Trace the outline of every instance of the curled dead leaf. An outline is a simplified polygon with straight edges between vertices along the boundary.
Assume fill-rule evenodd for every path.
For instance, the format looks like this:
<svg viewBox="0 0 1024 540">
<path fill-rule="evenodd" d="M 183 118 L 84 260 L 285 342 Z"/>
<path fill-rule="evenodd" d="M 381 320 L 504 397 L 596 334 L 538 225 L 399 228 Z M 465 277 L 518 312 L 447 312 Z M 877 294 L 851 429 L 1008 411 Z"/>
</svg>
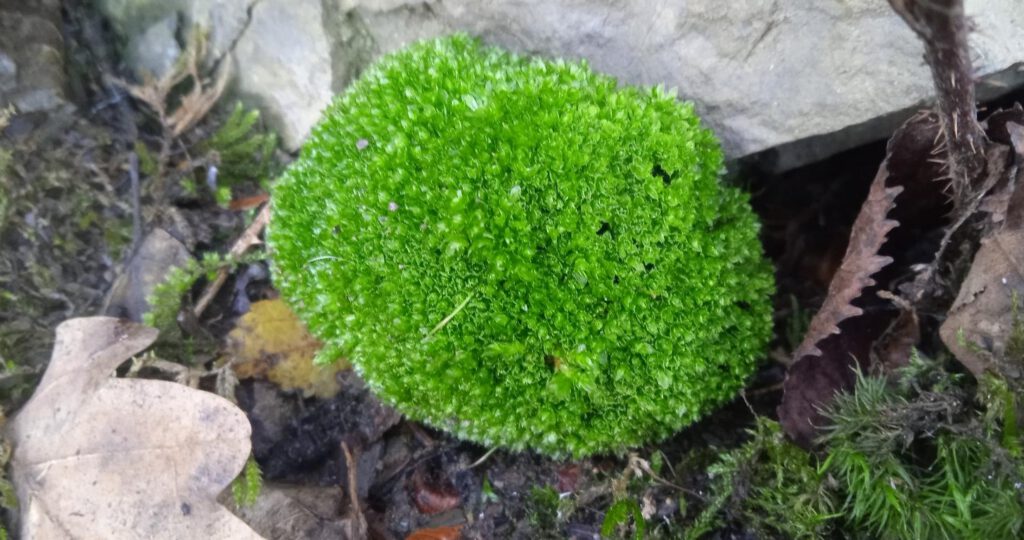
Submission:
<svg viewBox="0 0 1024 540">
<path fill-rule="evenodd" d="M 899 224 L 886 218 L 902 188 L 889 188 L 884 185 L 889 173 L 884 162 L 870 188 L 869 194 L 855 222 L 846 254 L 830 285 L 828 295 L 822 307 L 813 318 L 802 342 L 795 352 L 784 383 L 784 398 L 778 410 L 780 421 L 787 433 L 795 440 L 807 445 L 815 436 L 821 406 L 831 400 L 836 392 L 852 387 L 854 381 L 851 365 L 858 360 L 850 356 L 852 337 L 872 332 L 856 319 L 863 314 L 863 309 L 853 304 L 866 288 L 875 284 L 871 276 L 893 261 L 891 258 L 877 255 L 889 231 Z M 839 335 L 843 331 L 847 332 L 827 345 L 823 343 L 830 337 Z M 840 324 L 849 319 L 855 319 L 841 331 Z"/>
<path fill-rule="evenodd" d="M 1024 298 L 1024 229 L 996 232 L 983 242 L 945 322 L 940 329 L 940 337 L 961 363 L 977 376 L 989 370 L 993 370 L 1007 377 L 1024 380 L 1024 365 L 1020 365 L 1021 359 L 1006 358 L 1006 347 L 1015 323 L 1015 315 L 1021 311 L 1021 304 Z"/>
</svg>

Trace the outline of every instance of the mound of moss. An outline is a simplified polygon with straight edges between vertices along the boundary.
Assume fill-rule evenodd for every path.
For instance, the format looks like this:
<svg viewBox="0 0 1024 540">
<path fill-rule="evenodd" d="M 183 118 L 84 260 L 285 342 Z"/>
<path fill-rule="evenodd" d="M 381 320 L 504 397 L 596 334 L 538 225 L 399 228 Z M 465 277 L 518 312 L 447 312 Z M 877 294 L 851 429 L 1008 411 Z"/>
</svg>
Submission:
<svg viewBox="0 0 1024 540">
<path fill-rule="evenodd" d="M 618 87 L 614 79 L 592 72 L 585 64 L 520 57 L 460 35 L 415 44 L 376 63 L 326 110 L 298 159 L 275 185 L 270 236 L 277 285 L 312 331 L 328 344 L 324 358 L 348 357 L 375 392 L 406 415 L 486 445 L 533 449 L 556 455 L 617 451 L 666 436 L 734 396 L 752 371 L 771 334 L 772 271 L 760 252 L 757 221 L 742 192 L 718 184 L 723 159 L 715 135 L 701 127 L 694 110 L 660 88 Z"/>
</svg>

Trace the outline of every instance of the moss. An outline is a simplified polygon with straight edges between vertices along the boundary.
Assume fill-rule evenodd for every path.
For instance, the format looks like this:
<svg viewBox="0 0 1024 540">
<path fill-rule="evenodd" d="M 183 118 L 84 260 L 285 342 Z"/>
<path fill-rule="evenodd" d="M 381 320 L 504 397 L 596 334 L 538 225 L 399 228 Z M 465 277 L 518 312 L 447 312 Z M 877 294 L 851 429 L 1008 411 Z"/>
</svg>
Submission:
<svg viewBox="0 0 1024 540">
<path fill-rule="evenodd" d="M 529 495 L 527 520 L 534 529 L 536 534 L 542 536 L 557 536 L 560 519 L 560 499 L 558 494 L 552 487 L 534 487 Z"/>
<path fill-rule="evenodd" d="M 262 131 L 259 126 L 260 112 L 256 109 L 247 110 L 239 101 L 218 129 L 200 145 L 200 149 L 215 156 L 213 160 L 218 166 L 218 184 L 223 188 L 230 188 L 244 181 L 266 182 L 270 176 L 279 172 L 272 155 L 277 145 L 276 133 Z"/>
<path fill-rule="evenodd" d="M 1001 427 L 1006 410 L 984 415 L 969 407 L 971 401 L 963 389 L 944 381 L 936 385 L 919 384 L 898 386 L 880 377 L 859 377 L 855 393 L 840 395 L 828 412 L 832 425 L 823 440 L 829 451 L 824 470 L 837 480 L 846 497 L 841 511 L 850 528 L 868 532 L 872 537 L 899 539 L 930 538 L 966 538 L 970 539 L 1019 538 L 1024 531 L 1024 462 L 1013 454 L 1022 441 L 1016 432 L 1010 445 Z M 1006 395 L 995 390 L 992 395 Z"/>
<path fill-rule="evenodd" d="M 275 186 L 268 241 L 275 255 L 275 280 L 284 295 L 325 344 L 324 358 L 349 357 L 374 390 L 407 415 L 477 442 L 557 455 L 617 451 L 670 434 L 736 395 L 771 337 L 772 272 L 761 251 L 756 220 L 743 193 L 719 184 L 723 158 L 714 134 L 702 127 L 692 108 L 662 89 L 625 87 L 581 64 L 519 57 L 461 36 L 422 42 L 381 60 L 329 107 L 301 154 Z"/>
<path fill-rule="evenodd" d="M 250 456 L 245 465 L 243 470 L 231 485 L 232 496 L 237 506 L 242 507 L 251 506 L 256 503 L 263 486 L 263 480 L 262 473 L 254 457 Z"/>
<path fill-rule="evenodd" d="M 616 531 L 629 523 L 632 518 L 633 532 L 632 538 L 639 540 L 645 538 L 646 524 L 640 505 L 633 498 L 626 498 L 619 500 L 612 504 L 607 511 L 601 527 L 601 537 L 611 538 L 616 532 Z"/>
<path fill-rule="evenodd" d="M 49 115 L 44 123 L 15 140 L 0 140 L 0 162 L 7 161 L 7 167 L 0 166 L 0 294 L 0 361 L 13 362 L 24 368 L 42 370 L 50 356 L 54 326 L 66 318 L 95 314 L 115 272 L 115 261 L 121 260 L 132 235 L 131 211 L 124 195 L 116 191 L 110 181 L 121 169 L 118 152 L 103 129 L 63 111 Z M 0 110 L 0 125 L 5 113 Z"/>
<path fill-rule="evenodd" d="M 737 523 L 761 537 L 770 538 L 778 537 L 796 539 L 827 538 L 834 526 L 838 498 L 833 488 L 829 486 L 822 471 L 817 468 L 816 458 L 793 444 L 786 439 L 778 423 L 763 417 L 758 417 L 755 428 L 750 431 L 750 440 L 738 448 L 722 454 L 717 463 L 707 470 L 712 479 L 707 507 L 688 528 L 685 538 L 697 538 L 729 521 Z"/>
</svg>

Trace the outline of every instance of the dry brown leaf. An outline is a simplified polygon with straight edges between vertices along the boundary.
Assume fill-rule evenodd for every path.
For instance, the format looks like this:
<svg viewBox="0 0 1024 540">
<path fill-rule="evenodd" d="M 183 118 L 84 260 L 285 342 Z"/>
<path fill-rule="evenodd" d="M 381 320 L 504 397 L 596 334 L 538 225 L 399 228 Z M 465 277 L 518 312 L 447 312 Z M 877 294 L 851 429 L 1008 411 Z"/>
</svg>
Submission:
<svg viewBox="0 0 1024 540">
<path fill-rule="evenodd" d="M 206 115 L 219 99 L 225 90 L 230 77 L 231 65 L 230 61 L 231 56 L 227 55 L 214 78 L 213 85 L 204 85 L 198 70 L 198 60 L 194 57 L 190 57 L 189 74 L 193 81 L 193 86 L 189 93 L 182 98 L 178 107 L 166 119 L 166 125 L 170 128 L 172 136 L 177 137 L 187 131 Z"/>
<path fill-rule="evenodd" d="M 461 499 L 459 492 L 452 482 L 438 470 L 421 468 L 415 470 L 407 486 L 411 500 L 419 512 L 426 515 L 432 515 L 447 511 L 459 506 Z"/>
<path fill-rule="evenodd" d="M 887 162 L 883 162 L 870 188 L 868 196 L 854 223 L 849 244 L 841 265 L 831 281 L 825 302 L 812 319 L 808 331 L 793 356 L 795 362 L 807 356 L 819 356 L 823 353 L 818 347 L 818 343 L 830 335 L 839 333 L 839 324 L 846 319 L 861 315 L 863 310 L 851 304 L 865 289 L 875 284 L 871 276 L 893 261 L 891 257 L 878 255 L 887 235 L 899 223 L 886 217 L 893 207 L 896 196 L 904 189 L 900 186 L 886 187 L 886 181 L 889 176 Z"/>
<path fill-rule="evenodd" d="M 239 379 L 264 378 L 287 390 L 300 390 L 307 395 L 315 395 L 325 399 L 334 396 L 340 389 L 336 373 L 350 368 L 345 360 L 339 360 L 330 365 L 314 365 L 313 358 L 322 344 L 312 336 L 291 309 L 280 298 L 253 303 L 249 312 L 244 315 L 228 336 L 228 345 L 232 360 L 232 366 Z"/>
<path fill-rule="evenodd" d="M 780 422 L 788 435 L 800 444 L 810 445 L 822 420 L 821 408 L 829 403 L 836 393 L 851 389 L 855 381 L 854 367 L 867 369 L 870 364 L 872 348 L 890 326 L 896 313 L 888 305 L 888 301 L 881 301 L 869 291 L 876 289 L 875 274 L 893 262 L 893 258 L 879 253 L 892 230 L 900 224 L 889 215 L 896 206 L 895 199 L 906 187 L 916 196 L 908 201 L 914 205 L 906 210 L 907 219 L 918 220 L 923 208 L 916 208 L 918 194 L 923 190 L 934 195 L 937 191 L 938 166 L 931 162 L 939 127 L 935 115 L 919 114 L 909 120 L 896 131 L 890 140 L 886 157 L 879 169 L 853 226 L 848 246 L 841 265 L 832 280 L 824 303 L 812 320 L 803 341 L 794 353 L 784 385 L 784 398 L 778 409 Z M 908 346 L 908 339 L 899 339 L 901 351 Z M 908 329 L 902 329 L 900 334 L 913 335 Z M 894 349 L 887 354 L 898 355 L 900 351 Z M 872 310 L 865 315 L 865 306 Z"/>
<path fill-rule="evenodd" d="M 961 363 L 977 377 L 987 371 L 993 371 L 1019 384 L 1024 383 L 1024 359 L 1007 357 L 1005 349 L 1016 324 L 1024 311 L 1024 258 L 1024 127 L 1010 121 L 1004 127 L 1015 150 L 1018 172 L 1014 191 L 1007 197 L 1001 229 L 992 233 L 983 240 L 946 320 L 940 328 L 940 337 Z"/>
<path fill-rule="evenodd" d="M 460 540 L 462 525 L 456 526 L 449 526 L 421 529 L 414 531 L 407 536 L 405 540 Z"/>
<path fill-rule="evenodd" d="M 940 337 L 961 363 L 977 376 L 989 370 L 994 370 L 1003 375 L 1016 379 L 1024 377 L 1022 365 L 1003 365 L 1005 349 L 1014 324 L 1014 300 L 1024 303 L 1024 229 L 997 232 L 983 242 L 945 322 L 940 329 Z M 1018 312 L 1024 311 L 1024 307 L 1017 305 Z"/>
<path fill-rule="evenodd" d="M 215 395 L 165 381 L 119 379 L 111 376 L 118 365 L 150 345 L 158 335 L 155 330 L 112 317 L 73 318 L 59 325 L 52 360 L 33 397 L 12 421 L 8 433 L 15 447 L 11 467 L 21 506 L 21 537 L 27 540 L 73 538 L 257 539 L 262 538 L 215 501 L 218 494 L 239 474 L 250 452 L 250 425 L 245 415 L 231 403 Z"/>
<path fill-rule="evenodd" d="M 197 28 L 192 31 L 188 46 L 178 59 L 174 67 L 159 80 L 148 78 L 139 86 L 117 78 L 112 78 L 112 82 L 125 88 L 133 97 L 146 104 L 155 112 L 170 136 L 177 137 L 187 131 L 207 114 L 223 93 L 230 78 L 231 66 L 231 55 L 225 56 L 211 84 L 200 76 L 200 65 L 206 53 L 206 35 Z M 181 97 L 172 112 L 168 111 L 169 99 L 173 91 L 187 79 L 191 79 L 191 86 L 187 94 Z"/>
<path fill-rule="evenodd" d="M 236 509 L 240 517 L 256 530 L 268 538 L 290 538 L 308 540 L 330 540 L 360 537 L 353 535 L 353 524 L 351 518 L 345 516 L 343 511 L 348 505 L 346 497 L 337 486 L 291 486 L 269 483 L 263 486 L 254 504 Z M 226 501 L 230 506 L 234 502 Z"/>
</svg>

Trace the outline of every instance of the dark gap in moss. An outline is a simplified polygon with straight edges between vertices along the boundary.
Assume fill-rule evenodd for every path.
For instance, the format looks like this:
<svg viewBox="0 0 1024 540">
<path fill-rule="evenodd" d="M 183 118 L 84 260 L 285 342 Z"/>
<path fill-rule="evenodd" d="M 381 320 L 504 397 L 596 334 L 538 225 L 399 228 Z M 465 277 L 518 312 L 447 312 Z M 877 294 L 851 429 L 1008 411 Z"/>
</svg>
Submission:
<svg viewBox="0 0 1024 540">
<path fill-rule="evenodd" d="M 652 263 L 644 263 L 644 268 L 645 272 L 650 273 L 655 267 L 656 266 Z"/>
<path fill-rule="evenodd" d="M 601 225 L 596 234 L 599 236 L 601 236 L 611 231 L 611 227 L 609 223 L 607 222 L 602 222 Z"/>
<path fill-rule="evenodd" d="M 672 181 L 671 175 L 659 164 L 655 164 L 652 170 L 652 176 L 660 177 L 663 183 L 666 187 L 670 185 Z"/>
<path fill-rule="evenodd" d="M 556 356 L 552 355 L 545 355 L 544 360 L 549 369 L 553 372 L 557 371 L 560 366 L 560 358 Z"/>
</svg>

